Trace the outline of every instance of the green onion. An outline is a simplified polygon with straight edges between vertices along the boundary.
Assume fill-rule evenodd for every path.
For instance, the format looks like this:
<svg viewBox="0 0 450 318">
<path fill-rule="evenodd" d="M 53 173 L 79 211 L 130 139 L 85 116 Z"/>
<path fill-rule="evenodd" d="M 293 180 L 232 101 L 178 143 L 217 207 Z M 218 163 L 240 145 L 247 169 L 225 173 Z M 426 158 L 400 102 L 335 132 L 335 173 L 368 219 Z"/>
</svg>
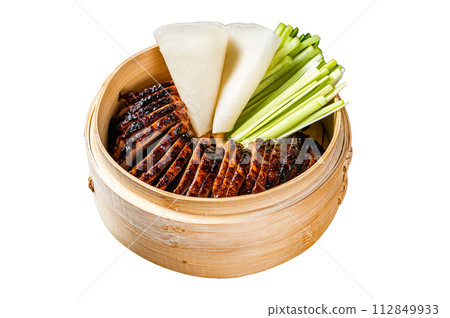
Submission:
<svg viewBox="0 0 450 318">
<path fill-rule="evenodd" d="M 263 78 L 263 80 L 264 80 L 270 77 L 281 70 L 287 67 L 292 67 L 293 60 L 290 56 L 286 55 L 274 68 L 270 69 L 269 68 Z M 254 94 L 257 94 L 257 90 L 256 89 Z"/>
<path fill-rule="evenodd" d="M 278 50 L 275 54 L 268 68 L 268 70 L 270 70 L 280 61 L 287 55 L 297 48 L 297 47 L 301 45 L 301 43 L 299 39 L 298 38 L 294 38 L 290 40 L 285 42 L 285 45 L 284 45 L 280 48 Z"/>
<path fill-rule="evenodd" d="M 292 37 L 296 37 L 298 33 L 299 30 L 297 26 L 292 32 L 290 35 Z"/>
<path fill-rule="evenodd" d="M 262 136 L 266 131 L 276 125 L 282 121 L 287 119 L 296 114 L 298 110 L 303 108 L 307 105 L 315 100 L 319 99 L 325 95 L 333 90 L 333 86 L 328 84 L 330 78 L 325 78 L 322 80 L 322 84 L 317 86 L 317 89 L 313 90 L 308 96 L 310 97 L 305 100 L 302 100 L 301 104 L 297 104 L 295 108 L 293 108 L 286 112 L 281 116 L 278 117 L 276 121 L 270 122 L 270 125 L 267 125 L 268 121 L 266 121 L 266 126 L 263 127 L 255 133 L 253 130 L 253 134 L 257 134 L 258 136 Z"/>
<path fill-rule="evenodd" d="M 315 36 L 304 39 L 303 40 L 299 46 L 298 46 L 292 51 L 288 54 L 292 57 L 294 57 L 304 49 L 309 46 L 319 42 L 320 41 L 320 37 L 317 35 L 313 35 Z"/>
<path fill-rule="evenodd" d="M 285 126 L 293 123 L 297 123 L 301 120 L 312 114 L 318 110 L 322 107 L 326 105 L 326 101 L 325 97 L 321 96 L 320 97 L 304 105 L 295 112 L 289 116 L 289 118 L 278 119 L 269 129 L 262 133 L 257 135 L 261 138 L 277 138 L 283 134 L 287 130 L 289 130 L 289 126 Z"/>
<path fill-rule="evenodd" d="M 308 80 L 314 80 L 314 75 L 319 75 L 320 71 L 316 68 L 311 67 L 316 63 L 320 63 L 321 55 L 317 55 L 305 65 L 293 76 L 272 94 L 262 103 L 255 109 L 252 117 L 240 127 L 236 128 L 236 127 L 227 135 L 230 137 L 241 138 L 237 136 L 245 135 L 254 123 L 256 121 L 261 117 L 261 113 L 267 112 L 285 98 L 289 97 L 294 91 L 303 87 L 299 85 L 304 85 L 309 84 Z M 311 72 L 306 72 L 311 69 Z"/>
<path fill-rule="evenodd" d="M 318 47 L 321 38 L 317 35 L 312 36 L 308 33 L 297 36 L 300 29 L 280 23 L 274 32 L 282 38 L 278 48 L 265 74 L 235 124 L 234 128 L 225 137 L 234 139 L 245 144 L 257 138 L 275 138 L 286 137 L 348 105 L 345 101 L 331 102 L 346 85 L 346 82 L 336 87 L 343 76 L 344 69 L 334 59 L 327 62 L 323 59 L 322 51 Z"/>
<path fill-rule="evenodd" d="M 277 138 L 280 138 L 287 137 L 300 130 L 303 128 L 308 126 L 320 120 L 341 109 L 349 104 L 347 101 L 346 103 L 342 100 L 339 101 L 324 107 L 318 111 L 312 114 L 299 123 L 298 124 L 298 125 L 282 134 Z"/>
<path fill-rule="evenodd" d="M 315 57 L 319 55 L 322 57 L 320 49 L 316 49 L 310 46 L 298 55 L 293 59 L 291 64 L 288 64 L 280 68 L 277 72 L 270 76 L 263 79 L 256 89 L 252 97 L 249 102 L 250 105 L 252 105 L 276 90 L 280 87 L 290 78 L 301 69 L 304 65 Z"/>
<path fill-rule="evenodd" d="M 281 36 L 281 41 L 279 47 L 279 48 L 283 47 L 285 43 L 291 37 L 289 37 L 293 30 L 292 26 L 288 25 L 287 25 L 280 36 Z"/>
<path fill-rule="evenodd" d="M 285 114 L 276 121 L 272 122 L 270 126 L 257 134 L 257 138 L 276 138 L 285 137 L 311 124 L 316 121 L 311 121 L 316 117 L 324 118 L 322 113 L 319 113 L 314 117 L 315 112 L 319 112 L 323 109 L 326 110 L 322 112 L 329 114 L 339 109 L 339 104 L 334 105 L 326 109 L 325 105 L 329 103 L 346 85 L 346 82 L 324 96 L 320 96 L 304 103 L 292 111 Z"/>
<path fill-rule="evenodd" d="M 286 25 L 282 23 L 280 23 L 275 30 L 274 33 L 278 35 L 279 36 L 281 36 L 286 27 Z"/>
</svg>

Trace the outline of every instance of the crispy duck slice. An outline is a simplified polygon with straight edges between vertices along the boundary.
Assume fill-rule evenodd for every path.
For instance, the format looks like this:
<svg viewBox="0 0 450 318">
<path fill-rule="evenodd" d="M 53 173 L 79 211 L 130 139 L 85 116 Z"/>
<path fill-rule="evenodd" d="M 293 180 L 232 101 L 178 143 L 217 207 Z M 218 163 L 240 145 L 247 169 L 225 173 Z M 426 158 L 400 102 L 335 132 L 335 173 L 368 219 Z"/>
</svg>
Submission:
<svg viewBox="0 0 450 318">
<path fill-rule="evenodd" d="M 315 154 L 320 152 L 318 143 L 312 138 L 302 132 L 298 132 L 293 135 L 293 137 L 297 138 L 297 143 L 299 146 L 299 151 L 297 155 L 295 160 L 295 164 L 297 169 L 293 177 L 295 177 L 306 171 L 310 163 L 310 159 L 315 158 Z"/>
<path fill-rule="evenodd" d="M 119 132 L 125 132 L 129 127 L 133 123 L 143 117 L 169 104 L 176 102 L 181 102 L 178 96 L 165 96 L 143 107 L 134 113 L 129 114 L 124 117 L 121 122 L 117 124 L 116 129 Z"/>
<path fill-rule="evenodd" d="M 215 179 L 219 170 L 221 163 L 223 159 L 224 152 L 224 148 L 222 147 L 217 147 L 215 153 L 215 157 L 211 170 L 208 174 L 205 181 L 197 195 L 197 197 L 208 197 L 210 193 Z"/>
<path fill-rule="evenodd" d="M 123 134 L 130 125 L 139 118 L 152 112 L 163 106 L 180 100 L 179 96 L 175 94 L 173 95 L 169 95 L 164 91 L 160 91 L 151 96 L 128 107 L 125 107 L 119 111 L 119 114 L 113 117 L 110 121 L 108 133 L 108 143 L 110 152 L 114 151 L 115 142 L 119 136 Z"/>
<path fill-rule="evenodd" d="M 231 139 L 226 142 L 226 143 L 224 147 L 224 155 L 216 178 L 214 181 L 212 189 L 212 196 L 214 196 L 215 197 L 221 186 L 226 176 L 230 159 L 234 153 L 236 148 L 236 141 L 232 139 Z"/>
<path fill-rule="evenodd" d="M 152 112 L 147 115 L 143 116 L 129 125 L 125 132 L 118 138 L 123 139 L 121 140 L 128 138 L 135 133 L 144 128 L 149 126 L 157 120 L 173 112 L 181 109 L 185 109 L 184 103 L 180 101 L 168 104 Z"/>
<path fill-rule="evenodd" d="M 296 174 L 298 167 L 295 163 L 296 158 L 297 158 L 300 151 L 301 145 L 301 141 L 297 138 L 287 138 L 286 142 L 288 146 L 286 156 L 286 160 L 281 163 L 280 170 L 280 184 L 284 183 L 292 179 Z"/>
<path fill-rule="evenodd" d="M 187 132 L 181 135 L 177 140 L 170 148 L 166 154 L 154 165 L 145 173 L 141 175 L 140 180 L 152 185 L 155 180 L 170 163 L 175 160 L 178 154 L 184 147 L 187 142 L 189 142 L 192 137 L 191 133 Z"/>
<path fill-rule="evenodd" d="M 196 172 L 192 183 L 187 191 L 186 196 L 192 196 L 197 197 L 202 187 L 206 181 L 208 175 L 212 170 L 215 160 L 215 146 L 213 145 L 206 149 L 201 159 L 200 164 Z"/>
<path fill-rule="evenodd" d="M 317 161 L 318 160 L 314 157 L 310 159 L 306 168 L 305 171 L 313 166 Z M 313 154 L 312 155 L 313 157 Z"/>
<path fill-rule="evenodd" d="M 266 140 L 265 143 L 265 147 L 264 154 L 259 173 L 254 186 L 252 190 L 252 193 L 258 193 L 264 191 L 269 167 L 269 161 L 272 151 L 274 147 L 274 144 L 272 140 Z"/>
<path fill-rule="evenodd" d="M 250 164 L 251 158 L 251 154 L 250 150 L 246 148 L 247 149 L 244 149 L 238 165 L 234 173 L 233 177 L 225 195 L 226 197 L 230 197 L 235 196 L 239 193 L 239 190 L 244 182 L 247 175 Z"/>
<path fill-rule="evenodd" d="M 298 165 L 297 170 L 295 174 L 295 177 L 303 173 L 311 167 L 316 161 L 314 158 L 314 156 L 308 149 L 307 153 L 310 157 L 311 155 L 311 159 L 304 159 L 301 161 L 302 163 Z"/>
<path fill-rule="evenodd" d="M 226 174 L 221 186 L 214 196 L 215 198 L 225 197 L 228 189 L 229 188 L 234 175 L 237 168 L 241 159 L 241 157 L 243 153 L 243 145 L 239 143 L 236 143 L 235 151 L 234 152 L 231 156 L 229 162 Z"/>
<path fill-rule="evenodd" d="M 142 92 L 130 91 L 124 94 L 119 94 L 119 101 L 124 101 L 127 106 L 131 105 L 137 102 L 142 99 L 147 97 L 163 89 L 174 85 L 174 81 L 167 81 L 169 82 L 159 83 L 154 85 L 150 87 L 143 90 Z"/>
<path fill-rule="evenodd" d="M 135 175 L 136 177 L 140 177 L 142 173 L 147 172 L 149 168 L 153 166 L 173 144 L 177 140 L 179 136 L 188 131 L 188 127 L 186 123 L 181 122 L 170 128 L 168 132 L 161 139 L 157 144 L 142 161 L 141 161 L 131 170 L 131 174 Z"/>
<path fill-rule="evenodd" d="M 174 86 L 173 82 L 165 82 L 163 87 L 159 86 L 158 84 L 150 88 L 146 89 L 141 93 L 134 91 L 127 92 L 123 95 L 119 95 L 119 101 L 123 101 L 126 106 L 121 109 L 115 117 L 121 118 L 127 113 L 132 113 L 136 111 L 146 103 L 148 103 L 160 98 L 163 96 L 172 95 L 170 94 L 166 94 L 165 90 L 170 90 Z"/>
<path fill-rule="evenodd" d="M 118 101 L 124 102 L 126 106 L 129 106 L 139 101 L 142 97 L 141 97 L 139 92 L 137 91 L 129 91 L 124 94 L 119 93 L 119 96 Z M 125 107 L 121 109 L 119 113 L 123 111 Z"/>
<path fill-rule="evenodd" d="M 168 169 L 162 177 L 161 177 L 155 187 L 165 190 L 169 185 L 176 177 L 187 163 L 192 154 L 193 150 L 193 146 L 194 144 L 192 139 L 188 142 L 187 142 L 176 158 Z"/>
<path fill-rule="evenodd" d="M 313 139 L 306 136 L 303 143 L 299 154 L 297 158 L 296 162 L 298 166 L 297 171 L 295 176 L 297 176 L 304 172 L 313 166 L 320 158 L 323 154 L 324 150 L 320 144 Z"/>
<path fill-rule="evenodd" d="M 118 114 L 111 119 L 110 124 L 110 129 L 113 129 L 117 131 L 120 131 L 119 127 L 122 123 L 122 126 L 127 125 L 141 116 L 149 113 L 166 104 L 179 100 L 179 97 L 175 86 L 171 86 L 153 94 L 142 99 L 135 103 L 120 110 Z"/>
<path fill-rule="evenodd" d="M 158 100 L 164 97 L 173 97 L 178 96 L 178 92 L 176 87 L 177 86 L 173 85 L 156 92 L 143 98 L 121 111 L 118 115 L 119 117 L 124 118 L 129 115 L 137 112 Z"/>
<path fill-rule="evenodd" d="M 284 140 L 285 139 L 278 139 L 276 141 L 269 160 L 268 169 L 265 188 L 267 190 L 272 188 L 278 185 L 280 181 L 280 172 L 281 154 L 283 146 Z"/>
<path fill-rule="evenodd" d="M 187 115 L 185 110 L 174 112 L 161 118 L 148 127 L 142 130 L 125 140 L 121 140 L 114 153 L 114 158 L 123 168 L 131 167 L 137 154 L 143 153 L 147 148 L 150 145 L 158 138 L 174 125 L 180 122 L 187 122 Z"/>
<path fill-rule="evenodd" d="M 264 154 L 264 149 L 265 145 L 264 140 L 259 138 L 256 141 L 249 144 L 249 148 L 251 152 L 251 159 L 248 174 L 247 174 L 243 184 L 240 189 L 239 192 L 240 195 L 245 194 L 251 194 L 256 180 L 258 176 Z"/>
<path fill-rule="evenodd" d="M 190 159 L 185 171 L 182 176 L 180 181 L 177 186 L 172 193 L 179 194 L 184 194 L 187 190 L 191 184 L 194 178 L 200 163 L 202 157 L 204 152 L 211 144 L 211 138 L 201 138 L 197 143 L 194 148 L 192 156 Z"/>
</svg>

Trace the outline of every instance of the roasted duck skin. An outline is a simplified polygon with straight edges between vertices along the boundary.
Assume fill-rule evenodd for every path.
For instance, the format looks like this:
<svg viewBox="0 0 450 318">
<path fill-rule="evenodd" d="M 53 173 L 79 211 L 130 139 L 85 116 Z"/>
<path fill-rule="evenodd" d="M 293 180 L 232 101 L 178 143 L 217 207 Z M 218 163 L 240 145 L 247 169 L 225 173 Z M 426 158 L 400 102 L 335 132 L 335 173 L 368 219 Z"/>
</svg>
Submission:
<svg viewBox="0 0 450 318">
<path fill-rule="evenodd" d="M 215 153 L 215 157 L 211 169 L 206 178 L 206 179 L 197 195 L 199 197 L 208 197 L 212 188 L 214 181 L 217 176 L 220 166 L 221 163 L 223 159 L 224 151 L 223 147 L 217 147 Z"/>
<path fill-rule="evenodd" d="M 119 112 L 115 117 L 118 118 L 124 118 L 128 115 L 135 113 L 143 107 L 148 105 L 164 97 L 171 96 L 178 96 L 178 92 L 175 86 L 173 85 L 157 91 L 153 93 L 139 99 L 137 101 L 122 109 Z"/>
<path fill-rule="evenodd" d="M 238 195 L 239 190 L 244 182 L 248 171 L 251 159 L 251 153 L 249 149 L 244 149 L 238 165 L 236 169 L 226 192 L 225 197 L 230 197 Z"/>
<path fill-rule="evenodd" d="M 169 86 L 165 87 L 165 84 L 159 85 L 155 85 L 155 87 L 147 89 L 147 93 L 138 93 L 134 91 L 129 92 L 118 99 L 123 100 L 127 106 L 122 108 L 117 115 L 112 117 L 109 125 L 108 138 L 108 150 L 113 151 L 117 137 L 123 133 L 133 121 L 144 115 L 148 114 L 165 105 L 180 100 L 175 86 L 173 86 L 173 82 L 167 82 L 167 85 L 172 84 Z M 127 104 L 133 102 L 134 100 L 135 102 L 131 104 Z"/>
<path fill-rule="evenodd" d="M 135 103 L 141 99 L 140 93 L 136 91 L 128 91 L 127 93 L 123 94 L 119 93 L 119 96 L 118 101 L 124 102 L 127 106 L 129 106 Z"/>
<path fill-rule="evenodd" d="M 272 188 L 278 185 L 280 180 L 280 173 L 281 155 L 281 151 L 283 140 L 284 139 L 278 139 L 275 144 L 273 149 L 269 160 L 268 169 L 265 188 L 267 190 Z"/>
<path fill-rule="evenodd" d="M 118 163 L 124 167 L 127 167 L 132 165 L 137 153 L 141 153 L 153 142 L 174 125 L 180 122 L 187 122 L 187 115 L 185 111 L 179 111 L 165 116 L 158 120 L 148 127 L 135 134 L 126 140 L 122 140 L 120 141 L 114 154 L 114 158 Z"/>
<path fill-rule="evenodd" d="M 185 109 L 184 103 L 180 102 L 173 102 L 175 103 L 167 104 L 162 107 L 147 115 L 141 117 L 135 121 L 131 123 L 126 130 L 119 138 L 123 140 L 131 136 L 138 131 L 151 125 L 152 123 L 166 115 L 179 110 Z"/>
<path fill-rule="evenodd" d="M 182 134 L 188 131 L 188 127 L 186 123 L 182 122 L 172 127 L 165 135 L 149 153 L 146 157 L 135 166 L 130 172 L 137 177 L 140 177 L 142 173 L 147 172 L 149 168 L 153 166 Z"/>
<path fill-rule="evenodd" d="M 211 139 L 207 138 L 201 138 L 197 143 L 194 150 L 191 158 L 190 159 L 186 169 L 177 187 L 174 189 L 173 193 L 178 194 L 184 194 L 187 190 L 193 181 L 199 165 L 204 152 L 211 144 Z"/>
<path fill-rule="evenodd" d="M 193 181 L 186 193 L 187 196 L 198 196 L 199 192 L 206 181 L 208 175 L 212 170 L 214 164 L 215 158 L 215 146 L 213 145 L 206 149 L 203 155 L 199 166 L 193 179 Z"/>
<path fill-rule="evenodd" d="M 161 159 L 154 165 L 145 173 L 141 175 L 140 180 L 152 185 L 155 180 L 170 163 L 177 157 L 178 153 L 182 150 L 186 143 L 191 139 L 192 135 L 188 132 L 182 134 Z"/>
<path fill-rule="evenodd" d="M 221 186 L 214 196 L 217 198 L 221 197 L 225 197 L 228 189 L 229 188 L 234 175 L 237 168 L 241 159 L 241 157 L 243 152 L 243 148 L 242 144 L 238 143 L 236 143 L 234 152 L 233 153 L 230 158 L 226 174 Z"/>
<path fill-rule="evenodd" d="M 126 105 L 131 105 L 146 97 L 155 93 L 163 89 L 174 85 L 174 81 L 167 81 L 169 82 L 159 83 L 154 85 L 150 87 L 143 90 L 142 92 L 130 91 L 124 94 L 119 94 L 119 101 L 124 101 Z"/>
<path fill-rule="evenodd" d="M 228 168 L 229 162 L 231 158 L 234 154 L 236 147 L 236 143 L 233 139 L 229 139 L 231 140 L 228 140 L 224 147 L 224 154 L 223 159 L 221 164 L 216 178 L 214 181 L 212 189 L 212 196 L 216 196 L 222 185 L 224 179 L 225 179 Z"/>
<path fill-rule="evenodd" d="M 239 191 L 239 195 L 246 194 L 251 194 L 260 170 L 261 164 L 263 159 L 265 144 L 262 139 L 257 139 L 256 141 L 249 144 L 249 147 L 251 154 L 250 164 L 248 173 L 241 188 Z"/>
<path fill-rule="evenodd" d="M 323 152 L 323 148 L 313 139 L 306 136 L 303 140 L 302 146 L 298 156 L 297 155 L 296 164 L 298 166 L 296 176 L 304 172 L 314 165 L 320 158 Z"/>
<path fill-rule="evenodd" d="M 298 167 L 295 163 L 296 160 L 300 151 L 301 145 L 299 143 L 297 138 L 287 138 L 287 146 L 288 146 L 286 155 L 286 159 L 284 163 L 281 163 L 279 175 L 280 175 L 280 182 L 281 184 L 286 182 L 293 178 L 296 174 Z"/>
<path fill-rule="evenodd" d="M 155 187 L 165 190 L 169 185 L 176 177 L 187 163 L 192 154 L 193 148 L 193 140 L 189 140 L 191 141 L 187 142 L 181 151 L 168 169 L 162 177 L 161 177 Z"/>
<path fill-rule="evenodd" d="M 109 127 L 109 140 L 111 141 L 116 140 L 117 136 L 121 135 L 131 123 L 142 116 L 152 112 L 165 105 L 180 100 L 177 92 L 175 86 L 171 86 L 155 93 L 140 100 L 133 104 L 121 109 L 118 114 L 111 119 Z"/>
<path fill-rule="evenodd" d="M 259 173 L 252 191 L 253 194 L 261 192 L 265 190 L 266 179 L 267 177 L 269 166 L 269 161 L 272 151 L 274 147 L 274 144 L 272 140 L 266 140 L 265 143 L 265 147 L 264 154 Z"/>
<path fill-rule="evenodd" d="M 118 132 L 125 132 L 129 127 L 131 125 L 136 121 L 145 116 L 169 104 L 176 102 L 180 102 L 179 97 L 175 96 L 165 96 L 143 107 L 137 111 L 133 113 L 125 115 L 122 120 L 115 128 Z"/>
</svg>

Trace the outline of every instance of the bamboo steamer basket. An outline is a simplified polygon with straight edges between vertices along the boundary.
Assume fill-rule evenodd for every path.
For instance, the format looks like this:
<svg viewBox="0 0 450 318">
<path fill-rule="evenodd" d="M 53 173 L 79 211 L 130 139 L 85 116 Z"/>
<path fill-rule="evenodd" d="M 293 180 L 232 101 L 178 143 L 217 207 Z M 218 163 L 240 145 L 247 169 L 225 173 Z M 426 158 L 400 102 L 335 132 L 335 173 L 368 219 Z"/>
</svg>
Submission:
<svg viewBox="0 0 450 318">
<path fill-rule="evenodd" d="M 89 182 L 100 216 L 108 229 L 118 241 L 137 254 L 154 263 L 172 270 L 196 276 L 223 278 L 243 276 L 268 269 L 295 257 L 313 245 L 328 227 L 345 195 L 347 184 L 347 172 L 352 156 L 350 123 L 346 110 L 341 110 L 310 127 L 306 132 L 321 143 L 327 149 L 320 160 L 311 168 L 293 180 L 262 193 L 228 198 L 194 198 L 177 195 L 158 189 L 139 180 L 124 170 L 111 158 L 106 149 L 109 119 L 119 110 L 118 96 L 120 92 L 143 89 L 155 83 L 170 80 L 170 75 L 158 47 L 153 46 L 136 54 L 124 62 L 108 77 L 94 100 L 88 113 L 85 130 L 85 139 L 90 171 Z"/>
</svg>

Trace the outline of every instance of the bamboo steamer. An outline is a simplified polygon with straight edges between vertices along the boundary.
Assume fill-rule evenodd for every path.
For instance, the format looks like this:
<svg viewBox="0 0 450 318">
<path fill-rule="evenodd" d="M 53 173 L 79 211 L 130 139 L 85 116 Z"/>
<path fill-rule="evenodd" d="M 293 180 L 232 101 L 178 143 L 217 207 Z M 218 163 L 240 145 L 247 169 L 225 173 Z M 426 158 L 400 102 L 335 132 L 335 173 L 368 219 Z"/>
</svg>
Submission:
<svg viewBox="0 0 450 318">
<path fill-rule="evenodd" d="M 170 75 L 157 45 L 138 53 L 121 64 L 106 80 L 92 104 L 87 117 L 85 132 L 85 137 L 90 173 L 89 182 L 100 216 L 111 233 L 124 245 L 137 254 L 154 263 L 179 272 L 196 276 L 224 278 L 241 276 L 262 271 L 282 263 L 298 255 L 315 243 L 328 227 L 345 195 L 347 183 L 347 171 L 352 156 L 350 124 L 346 110 L 341 110 L 310 127 L 307 133 L 323 144 L 326 151 L 320 160 L 310 169 L 293 180 L 262 193 L 221 199 L 184 197 L 158 189 L 139 180 L 122 169 L 108 154 L 106 148 L 108 125 L 111 118 L 121 106 L 117 100 L 120 92 L 143 89 L 155 83 L 170 80 Z"/>
</svg>

